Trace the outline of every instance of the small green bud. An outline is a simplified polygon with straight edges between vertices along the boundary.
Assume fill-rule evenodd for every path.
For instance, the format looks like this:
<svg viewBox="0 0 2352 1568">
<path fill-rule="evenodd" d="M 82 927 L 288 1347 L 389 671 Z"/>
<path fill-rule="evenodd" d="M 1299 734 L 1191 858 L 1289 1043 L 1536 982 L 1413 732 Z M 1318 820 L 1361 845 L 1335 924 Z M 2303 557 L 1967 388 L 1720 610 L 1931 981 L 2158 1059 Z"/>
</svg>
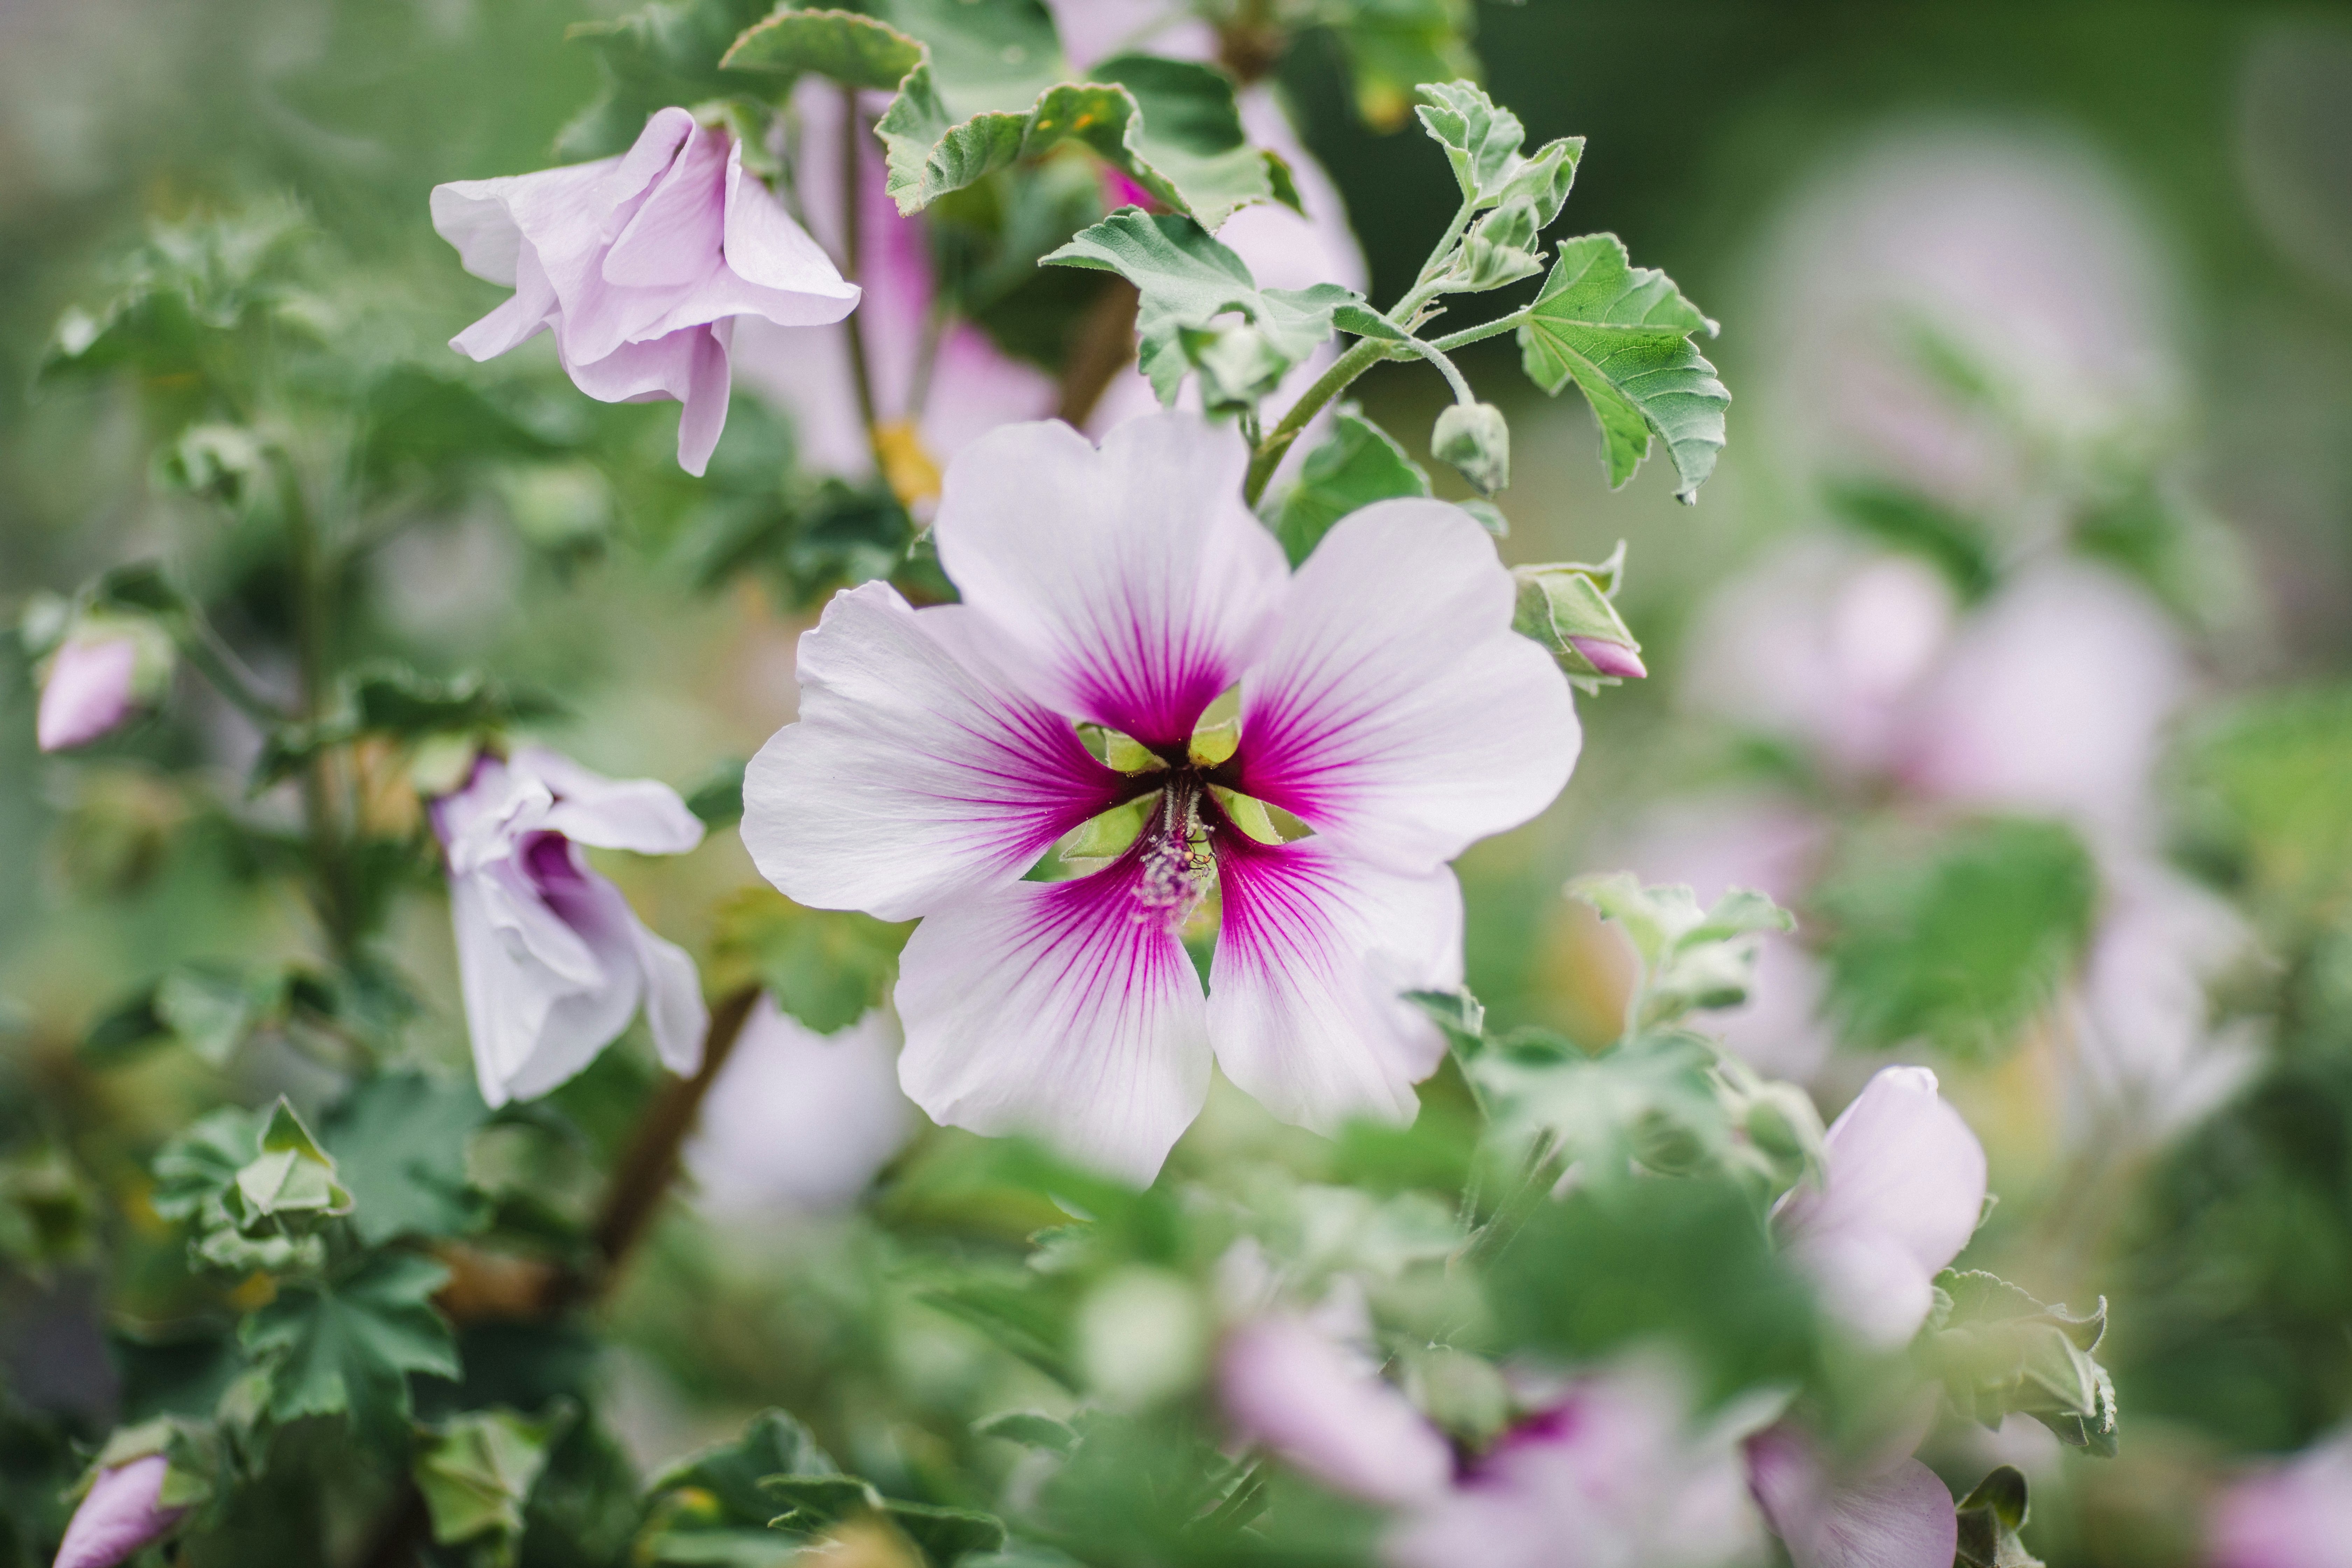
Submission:
<svg viewBox="0 0 2352 1568">
<path fill-rule="evenodd" d="M 1432 439 L 1433 454 L 1454 466 L 1487 495 L 1507 487 L 1509 469 L 1509 435 L 1507 424 L 1500 410 L 1486 403 L 1457 404 L 1448 406 L 1437 419 Z"/>
<path fill-rule="evenodd" d="M 1249 408 L 1275 389 L 1292 363 L 1256 327 L 1245 323 L 1202 330 L 1187 331 L 1181 335 L 1186 356 L 1198 371 L 1204 406 L 1212 412 L 1234 412 Z"/>
</svg>

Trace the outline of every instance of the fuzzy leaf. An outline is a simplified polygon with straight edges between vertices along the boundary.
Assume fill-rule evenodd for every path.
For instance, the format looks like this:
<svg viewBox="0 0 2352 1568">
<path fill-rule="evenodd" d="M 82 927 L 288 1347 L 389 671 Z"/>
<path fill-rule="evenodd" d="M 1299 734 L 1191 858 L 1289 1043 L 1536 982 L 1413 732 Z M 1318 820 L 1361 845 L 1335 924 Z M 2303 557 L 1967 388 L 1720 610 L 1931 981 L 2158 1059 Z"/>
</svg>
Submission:
<svg viewBox="0 0 2352 1568">
<path fill-rule="evenodd" d="M 272 1419 L 283 1423 L 311 1415 L 346 1415 L 358 1432 L 376 1441 L 394 1436 L 410 1416 L 409 1373 L 455 1380 L 460 1372 L 448 1326 L 430 1302 L 448 1277 L 442 1266 L 413 1254 L 379 1251 L 332 1282 L 289 1288 L 245 1321 L 240 1335 L 249 1354 L 270 1357 L 267 1409 Z"/>
<path fill-rule="evenodd" d="M 1759 940 L 1765 931 L 1793 930 L 1793 918 L 1759 891 L 1732 888 L 1709 909 L 1702 910 L 1688 886 L 1645 887 L 1630 872 L 1582 877 L 1570 884 L 1567 892 L 1620 926 L 1643 963 L 1643 974 L 1628 1025 L 1634 1032 L 1669 1023 L 1690 1010 L 1734 1006 L 1745 1000 L 1752 982 Z"/>
<path fill-rule="evenodd" d="M 2029 1516 L 2027 1481 L 2016 1468 L 2004 1465 L 1992 1469 L 1957 1506 L 1958 1540 L 1954 1568 L 2045 1568 L 2024 1546 L 2019 1535 Z"/>
<path fill-rule="evenodd" d="M 1274 529 L 1294 567 L 1303 563 L 1330 528 L 1349 514 L 1377 500 L 1403 497 L 1427 497 L 1432 493 L 1429 478 L 1396 441 L 1351 405 L 1344 405 L 1334 414 L 1331 433 L 1305 457 L 1298 482 L 1285 494 L 1273 518 Z"/>
<path fill-rule="evenodd" d="M 1677 496 L 1688 501 L 1711 472 L 1724 440 L 1724 414 L 1730 397 L 1691 340 L 1695 333 L 1715 334 L 1717 328 L 1658 270 L 1631 268 L 1623 245 L 1612 235 L 1600 234 L 1562 242 L 1556 263 L 1517 332 L 1526 374 L 1554 395 L 1572 381 L 1585 393 L 1602 430 L 1606 468 L 1612 489 L 1629 479 L 1650 449 L 1653 435 L 1664 442 L 1679 479 Z"/>
<path fill-rule="evenodd" d="M 843 10 L 782 10 L 743 32 L 719 60 L 720 68 L 792 74 L 813 72 L 857 89 L 893 90 L 925 58 L 922 43 L 877 18 Z"/>
</svg>

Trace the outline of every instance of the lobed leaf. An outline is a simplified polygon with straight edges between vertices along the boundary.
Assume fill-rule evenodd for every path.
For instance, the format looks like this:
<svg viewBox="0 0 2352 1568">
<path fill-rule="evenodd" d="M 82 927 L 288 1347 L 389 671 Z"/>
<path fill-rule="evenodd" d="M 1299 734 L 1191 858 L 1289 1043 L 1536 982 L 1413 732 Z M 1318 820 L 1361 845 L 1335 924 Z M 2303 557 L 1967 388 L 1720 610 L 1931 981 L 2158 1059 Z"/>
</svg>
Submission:
<svg viewBox="0 0 2352 1568">
<path fill-rule="evenodd" d="M 1302 563 L 1339 520 L 1366 505 L 1386 499 L 1428 497 L 1432 492 L 1429 478 L 1400 444 L 1350 405 L 1340 407 L 1333 416 L 1331 433 L 1305 457 L 1297 481 L 1281 499 L 1271 523 L 1294 568 Z"/>
<path fill-rule="evenodd" d="M 357 1431 L 373 1442 L 396 1436 L 413 1409 L 407 1377 L 412 1373 L 454 1380 L 461 1373 L 449 1327 L 430 1302 L 448 1277 L 441 1265 L 413 1254 L 388 1251 L 371 1254 L 336 1279 L 315 1285 L 287 1287 L 275 1300 L 246 1319 L 239 1332 L 248 1353 L 268 1359 L 267 1413 L 280 1424 L 312 1415 L 346 1417 Z"/>
</svg>

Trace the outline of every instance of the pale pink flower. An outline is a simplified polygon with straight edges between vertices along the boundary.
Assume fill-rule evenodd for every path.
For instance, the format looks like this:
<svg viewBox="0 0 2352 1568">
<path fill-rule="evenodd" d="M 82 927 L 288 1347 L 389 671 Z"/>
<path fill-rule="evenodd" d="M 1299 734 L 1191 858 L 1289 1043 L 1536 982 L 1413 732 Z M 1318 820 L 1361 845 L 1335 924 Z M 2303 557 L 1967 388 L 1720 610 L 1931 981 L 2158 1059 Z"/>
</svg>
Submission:
<svg viewBox="0 0 2352 1568">
<path fill-rule="evenodd" d="M 1917 1433 L 1853 1467 L 1832 1468 L 1801 1429 L 1785 1421 L 1747 1440 L 1749 1485 L 1770 1526 L 1786 1546 L 1795 1568 L 1951 1568 L 1957 1545 L 1957 1521 L 1952 1495 L 1933 1470 L 1912 1456 Z"/>
<path fill-rule="evenodd" d="M 1935 1073 L 1920 1067 L 1892 1067 L 1876 1073 L 1826 1132 L 1822 1178 L 1790 1190 L 1775 1210 L 1774 1226 L 1788 1258 L 1815 1280 L 1827 1310 L 1873 1344 L 1891 1349 L 1911 1340 L 1933 1309 L 1933 1279 L 1967 1244 L 1980 1220 L 1988 1182 L 1983 1148 L 1957 1111 L 1940 1097 Z"/>
<path fill-rule="evenodd" d="M 68 639 L 57 652 L 43 686 L 36 720 L 37 740 L 41 752 L 56 752 L 89 744 L 119 728 L 139 707 L 136 680 L 139 650 L 137 643 L 128 636 Z"/>
<path fill-rule="evenodd" d="M 897 1083 L 898 1031 L 887 1011 L 877 1008 L 835 1034 L 822 1035 L 781 1010 L 771 996 L 762 994 L 706 1100 L 687 1158 L 707 1208 L 731 1215 L 774 1209 L 823 1212 L 850 1204 L 915 1131 L 914 1114 Z"/>
<path fill-rule="evenodd" d="M 1217 1362 L 1217 1383 L 1221 1402 L 1236 1435 L 1274 1453 L 1287 1464 L 1338 1491 L 1396 1506 L 1428 1501 L 1444 1493 L 1454 1469 L 1452 1450 L 1443 1436 L 1368 1362 L 1308 1323 L 1288 1316 L 1268 1316 L 1244 1324 L 1228 1334 Z"/>
<path fill-rule="evenodd" d="M 813 471 L 859 479 L 874 471 L 872 443 L 862 421 L 850 353 L 850 332 L 863 344 L 877 420 L 913 425 L 929 457 L 944 464 L 971 439 L 1003 424 L 1042 418 L 1056 408 L 1059 386 L 1044 370 L 1003 353 L 981 329 L 966 321 L 950 322 L 938 339 L 926 385 L 922 361 L 931 335 L 938 286 L 927 217 L 901 216 L 886 188 L 887 171 L 879 142 L 866 132 L 889 100 L 887 94 L 860 94 L 857 139 L 858 281 L 865 291 L 865 307 L 846 321 L 813 331 L 793 331 L 751 318 L 740 323 L 735 343 L 735 368 L 745 383 L 791 416 L 799 462 Z M 795 86 L 794 195 L 811 234 L 835 257 L 843 257 L 844 89 L 811 75 Z"/>
<path fill-rule="evenodd" d="M 434 802 L 431 819 L 446 852 L 463 997 L 482 1097 L 490 1107 L 544 1094 L 580 1071 L 626 1026 L 642 1005 L 660 1058 L 676 1073 L 690 1073 L 699 1063 L 708 1017 L 693 961 L 683 950 L 648 931 L 614 885 L 588 866 L 580 845 L 653 854 L 681 854 L 700 843 L 703 828 L 673 790 L 656 782 L 607 780 L 542 747 L 524 747 L 506 761 L 482 757 L 465 788 Z"/>
<path fill-rule="evenodd" d="M 905 950 L 896 1004 L 908 1033 L 900 1081 L 934 1119 L 984 1132 L 1038 1131 L 1108 1168 L 1147 1179 L 1203 1103 L 1213 1055 L 1234 1082 L 1286 1120 L 1326 1130 L 1356 1114 L 1411 1118 L 1414 1084 L 1443 1058 L 1443 1038 L 1400 994 L 1459 980 L 1462 904 L 1448 861 L 1474 841 L 1535 816 L 1566 783 L 1580 738 L 1566 680 L 1532 643 L 1510 632 L 1513 583 L 1474 519 L 1441 501 L 1385 501 L 1344 520 L 1295 575 L 1238 494 L 1249 454 L 1234 430 L 1168 412 L 1130 421 L 1096 447 L 1059 423 L 1011 426 L 975 442 L 950 468 L 935 529 L 941 564 L 963 602 L 916 612 L 883 583 L 838 594 L 800 647 L 801 719 L 771 740 L 748 772 L 743 837 L 764 875 L 801 903 L 923 921 Z M 1152 801 L 1133 844 L 1093 873 L 1058 883 L 1021 879 L 1055 840 L 1115 805 Z M 1220 764 L 1194 763 L 1187 748 L 1208 705 L 1239 683 L 1239 750 Z M 1312 838 L 1269 845 L 1237 826 L 1220 788 L 1282 808 L 1315 829 Z M 1221 894 L 1222 927 L 1206 997 L 1179 933 L 1213 890 Z M 1090 754 L 1071 726 L 1083 721 L 1129 737 L 1166 765 L 1122 773 Z"/>
<path fill-rule="evenodd" d="M 2256 1470 L 2230 1486 L 2211 1507 L 2207 1524 L 2208 1559 L 2214 1568 L 2352 1568 L 2352 1434 L 2337 1433 L 2281 1464 Z"/>
<path fill-rule="evenodd" d="M 738 317 L 802 327 L 838 321 L 856 306 L 859 295 L 756 176 L 744 173 L 741 147 L 727 131 L 701 125 L 683 108 L 656 112 L 627 154 L 519 176 L 445 184 L 431 192 L 432 221 L 470 273 L 516 289 L 512 297 L 452 341 L 452 346 L 478 361 L 495 357 L 551 328 L 563 365 L 580 390 L 604 402 L 680 400 L 678 461 L 691 474 L 702 473 L 724 426 L 730 391 L 729 350 Z"/>
<path fill-rule="evenodd" d="M 155 1452 L 100 1472 L 70 1519 L 53 1568 L 114 1568 L 171 1529 L 188 1512 L 187 1508 L 160 1506 L 160 1494 L 169 1468 L 165 1456 Z"/>
<path fill-rule="evenodd" d="M 1763 1561 L 1764 1541 L 1739 1447 L 1744 1424 L 1737 1409 L 1707 1424 L 1695 1422 L 1687 1388 L 1668 1366 L 1637 1360 L 1581 1375 L 1552 1404 L 1509 1432 L 1444 1495 L 1408 1510 L 1390 1532 L 1381 1555 L 1392 1568 L 1724 1568 Z"/>
</svg>

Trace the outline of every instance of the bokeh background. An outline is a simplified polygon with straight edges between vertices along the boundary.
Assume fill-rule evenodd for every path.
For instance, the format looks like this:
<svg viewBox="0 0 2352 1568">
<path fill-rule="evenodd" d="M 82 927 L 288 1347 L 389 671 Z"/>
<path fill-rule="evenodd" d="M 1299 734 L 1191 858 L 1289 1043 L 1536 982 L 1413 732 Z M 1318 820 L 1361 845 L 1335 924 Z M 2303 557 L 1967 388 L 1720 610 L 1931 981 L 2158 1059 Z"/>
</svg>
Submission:
<svg viewBox="0 0 2352 1568">
<path fill-rule="evenodd" d="M 1581 870 L 1765 888 L 1801 915 L 1731 1037 L 1759 1065 L 1811 1086 L 1830 1113 L 1887 1059 L 1932 1064 L 1990 1148 L 2000 1205 L 1976 1255 L 2051 1300 L 2108 1296 L 2126 1451 L 2101 1465 L 2009 1430 L 1982 1441 L 2035 1478 L 2038 1549 L 2054 1563 L 2184 1561 L 2200 1498 L 2241 1457 L 2300 1448 L 2352 1412 L 2352 9 L 2257 5 L 1528 4 L 1476 7 L 1488 87 L 1542 138 L 1589 138 L 1565 232 L 1612 229 L 1725 325 L 1708 350 L 1736 397 L 1723 466 L 1689 510 L 1654 465 L 1612 495 L 1585 407 L 1528 390 L 1504 341 L 1465 358 L 1514 423 L 1511 560 L 1596 560 L 1630 542 L 1623 609 L 1651 675 L 1585 701 L 1585 760 L 1554 811 L 1467 858 L 1473 984 L 1496 1019 L 1610 1038 L 1627 975 L 1613 937 L 1559 889 Z M 487 303 L 426 222 L 432 184 L 534 168 L 595 83 L 574 0 L 0 0 L 0 616 L 183 537 L 191 515 L 152 485 L 135 408 L 118 387 L 26 388 L 61 310 L 102 297 L 104 270 L 151 219 L 280 195 L 298 203 L 352 265 L 345 308 L 394 353 L 424 353 Z M 593 767 L 694 787 L 792 716 L 793 637 L 814 613 L 751 576 L 709 584 L 701 545 L 791 435 L 745 395 L 707 485 L 666 471 L 673 410 L 585 406 L 545 356 L 500 371 L 581 454 L 562 474 L 450 508 L 422 495 L 360 566 L 365 619 L 342 634 L 432 671 L 479 667 L 561 693 L 571 716 L 547 733 Z M 212 768 L 233 801 L 256 739 L 191 685 L 176 716 L 86 760 L 36 755 L 29 668 L 11 650 L 0 683 L 0 1128 L 9 1138 L 158 1135 L 219 1089 L 185 1057 L 95 1068 L 76 1046 L 125 990 L 183 960 L 303 942 L 303 910 L 163 779 L 165 767 Z M 612 1377 L 646 1462 L 796 1392 L 793 1362 L 852 1332 L 858 1241 L 806 1215 L 841 1198 L 839 1171 L 709 1155 L 705 1230 L 665 1237 L 667 1267 L 633 1289 Z M 1416 132 L 1379 133 L 1351 112 L 1338 60 L 1311 39 L 1283 63 L 1281 83 L 1352 213 L 1380 299 L 1404 287 L 1454 201 L 1444 163 Z M 0 1288 L 0 1353 L 16 1399 L 105 1405 L 88 1323 L 13 1273 Z M 730 832 L 688 858 L 613 867 L 654 927 L 698 947 L 715 902 L 755 879 Z M 436 1007 L 423 1030 L 452 1064 L 465 1055 L 443 906 L 416 896 L 396 916 L 400 961 Z M 788 1150 L 795 1072 L 780 1054 L 723 1097 L 712 1142 Z M 872 1090 L 859 1157 L 880 1162 L 913 1123 L 887 1099 L 887 1037 L 803 1065 Z M 1389 366 L 1360 385 L 1365 410 L 1415 446 L 1445 396 L 1425 369 Z M 268 563 L 207 540 L 212 587 L 268 630 Z M 1179 1162 L 1252 1131 L 1248 1108 L 1222 1100 Z M 899 1345 L 898 1375 L 951 1377 L 956 1344 Z"/>
</svg>

